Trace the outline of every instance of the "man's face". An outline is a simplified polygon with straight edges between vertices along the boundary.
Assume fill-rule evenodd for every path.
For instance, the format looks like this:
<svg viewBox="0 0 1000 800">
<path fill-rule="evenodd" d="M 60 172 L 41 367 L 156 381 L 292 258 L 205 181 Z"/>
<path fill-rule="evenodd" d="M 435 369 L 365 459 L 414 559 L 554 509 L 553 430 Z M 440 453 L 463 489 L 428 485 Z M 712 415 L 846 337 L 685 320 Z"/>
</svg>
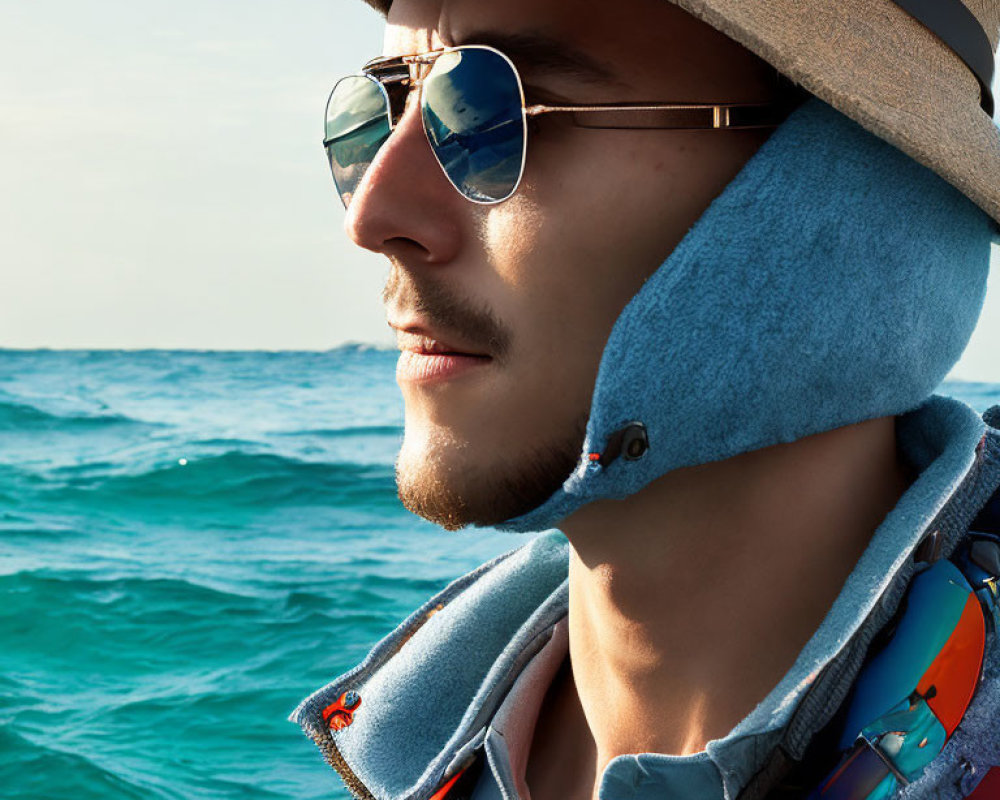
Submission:
<svg viewBox="0 0 1000 800">
<path fill-rule="evenodd" d="M 514 197 L 495 205 L 474 205 L 450 185 L 434 158 L 421 127 L 419 108 L 412 102 L 354 194 L 344 224 L 356 244 L 389 257 L 391 270 L 385 292 L 388 321 L 397 331 L 402 352 L 397 377 L 405 399 L 405 437 L 396 467 L 400 497 L 409 509 L 447 528 L 496 523 L 532 510 L 561 485 L 578 462 L 601 354 L 617 315 L 771 131 L 598 130 L 573 127 L 565 115 L 547 115 L 529 129 L 524 180 Z M 528 103 L 653 102 L 763 102 L 775 96 L 769 68 L 746 50 L 664 0 L 394 0 L 386 31 L 384 55 L 412 54 L 467 43 L 493 44 L 510 56 L 521 72 Z"/>
</svg>

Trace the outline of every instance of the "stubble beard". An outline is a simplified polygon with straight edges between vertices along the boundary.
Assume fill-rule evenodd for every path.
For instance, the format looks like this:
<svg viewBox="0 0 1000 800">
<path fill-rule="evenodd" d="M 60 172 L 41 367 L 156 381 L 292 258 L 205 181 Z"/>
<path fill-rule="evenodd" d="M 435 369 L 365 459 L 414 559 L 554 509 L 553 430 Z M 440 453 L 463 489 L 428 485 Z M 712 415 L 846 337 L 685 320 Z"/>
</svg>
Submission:
<svg viewBox="0 0 1000 800">
<path fill-rule="evenodd" d="M 582 449 L 589 410 L 567 419 L 565 426 L 545 441 L 517 448 L 513 445 L 500 452 L 461 438 L 445 427 L 415 434 L 408 424 L 396 465 L 397 491 L 405 508 L 448 530 L 458 530 L 469 525 L 490 526 L 520 516 L 539 506 L 559 488 L 576 467 Z M 405 309 L 426 319 L 436 331 L 455 333 L 472 350 L 488 353 L 497 366 L 504 366 L 511 354 L 513 334 L 489 308 L 456 294 L 447 284 L 411 270 L 391 259 L 392 267 L 382 296 L 387 308 Z"/>
<path fill-rule="evenodd" d="M 396 463 L 396 479 L 399 498 L 408 510 L 452 532 L 471 525 L 479 527 L 495 525 L 525 514 L 539 506 L 561 487 L 578 463 L 584 439 L 587 418 L 585 414 L 577 417 L 570 429 L 557 439 L 526 450 L 520 457 L 485 460 L 472 443 L 458 441 L 445 432 L 433 435 L 419 447 L 409 446 L 405 438 Z"/>
</svg>

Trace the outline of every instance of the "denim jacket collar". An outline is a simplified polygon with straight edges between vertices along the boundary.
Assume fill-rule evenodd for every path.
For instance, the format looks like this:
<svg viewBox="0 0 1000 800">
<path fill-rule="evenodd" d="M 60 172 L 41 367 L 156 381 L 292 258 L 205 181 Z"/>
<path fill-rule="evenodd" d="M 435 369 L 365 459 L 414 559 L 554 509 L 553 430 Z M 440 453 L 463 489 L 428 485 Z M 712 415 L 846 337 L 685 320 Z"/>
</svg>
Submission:
<svg viewBox="0 0 1000 800">
<path fill-rule="evenodd" d="M 490 721 L 516 677 L 547 640 L 568 609 L 568 542 L 558 531 L 550 531 L 460 577 L 420 607 L 372 649 L 364 661 L 303 701 L 291 716 L 316 743 L 356 798 L 382 800 L 425 800 L 481 746 Z M 867 644 L 893 613 L 914 570 L 913 551 L 926 536 L 936 531 L 946 550 L 952 548 L 1000 481 L 1000 431 L 987 426 L 974 410 L 957 400 L 936 395 L 898 420 L 898 439 L 904 455 L 921 473 L 877 530 L 832 607 L 787 674 L 757 707 L 725 737 L 709 742 L 704 752 L 687 756 L 646 753 L 618 756 L 606 765 L 601 779 L 600 796 L 614 800 L 663 796 L 672 790 L 686 796 L 732 798 L 751 796 L 778 752 L 795 758 L 842 701 L 860 665 Z M 323 713 L 352 689 L 362 698 L 346 725 L 333 731 Z"/>
</svg>

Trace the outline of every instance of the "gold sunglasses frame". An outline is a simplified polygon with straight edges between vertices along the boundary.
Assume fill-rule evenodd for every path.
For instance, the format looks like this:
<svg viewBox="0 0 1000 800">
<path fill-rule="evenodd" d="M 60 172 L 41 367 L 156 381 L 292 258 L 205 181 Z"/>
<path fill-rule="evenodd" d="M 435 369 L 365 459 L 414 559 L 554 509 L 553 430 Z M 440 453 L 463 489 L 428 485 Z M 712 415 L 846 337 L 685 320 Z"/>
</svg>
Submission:
<svg viewBox="0 0 1000 800">
<path fill-rule="evenodd" d="M 361 74 L 348 77 L 365 77 L 379 84 L 385 98 L 390 132 L 395 128 L 414 89 L 418 91 L 418 102 L 422 102 L 422 90 L 424 79 L 437 60 L 446 53 L 476 49 L 489 51 L 499 56 L 508 64 L 516 79 L 522 109 L 523 143 L 519 175 L 510 192 L 499 199 L 479 200 L 464 193 L 452 180 L 435 152 L 435 158 L 451 185 L 466 199 L 477 204 L 492 205 L 502 202 L 516 193 L 525 171 L 529 120 L 547 114 L 559 113 L 568 114 L 573 125 L 580 128 L 603 129 L 739 130 L 778 127 L 798 103 L 789 97 L 762 103 L 675 103 L 653 102 L 570 104 L 527 104 L 521 75 L 513 61 L 501 51 L 489 45 L 469 44 L 439 49 L 411 55 L 378 57 L 365 64 Z M 426 124 L 422 124 L 428 142 L 434 150 Z"/>
</svg>

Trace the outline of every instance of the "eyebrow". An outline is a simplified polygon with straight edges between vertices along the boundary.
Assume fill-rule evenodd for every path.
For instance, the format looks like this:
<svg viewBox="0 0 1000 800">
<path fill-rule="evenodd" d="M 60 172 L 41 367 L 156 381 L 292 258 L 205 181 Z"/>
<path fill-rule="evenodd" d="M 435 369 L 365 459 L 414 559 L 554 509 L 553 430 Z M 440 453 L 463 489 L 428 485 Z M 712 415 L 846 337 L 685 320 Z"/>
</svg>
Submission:
<svg viewBox="0 0 1000 800">
<path fill-rule="evenodd" d="M 525 73 L 547 73 L 575 78 L 592 83 L 618 85 L 622 83 L 611 68 L 586 52 L 560 40 L 538 32 L 511 33 L 490 31 L 479 31 L 463 36 L 457 44 L 483 44 L 493 47 L 508 56 Z"/>
</svg>

